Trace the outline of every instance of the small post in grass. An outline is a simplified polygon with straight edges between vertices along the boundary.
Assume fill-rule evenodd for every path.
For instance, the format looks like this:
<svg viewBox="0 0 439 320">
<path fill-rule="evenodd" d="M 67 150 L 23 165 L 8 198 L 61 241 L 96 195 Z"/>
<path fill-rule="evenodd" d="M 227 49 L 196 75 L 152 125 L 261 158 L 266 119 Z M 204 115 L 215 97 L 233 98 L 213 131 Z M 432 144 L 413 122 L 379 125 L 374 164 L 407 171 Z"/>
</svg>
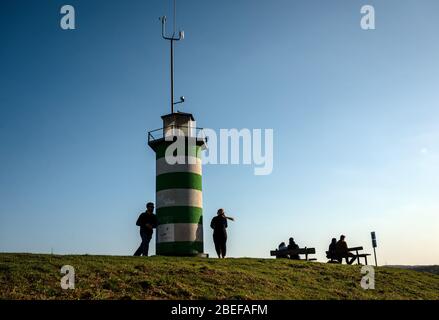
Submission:
<svg viewBox="0 0 439 320">
<path fill-rule="evenodd" d="M 371 232 L 372 244 L 374 252 L 375 264 L 377 266 L 376 248 L 377 247 L 376 234 L 375 232 Z"/>
</svg>

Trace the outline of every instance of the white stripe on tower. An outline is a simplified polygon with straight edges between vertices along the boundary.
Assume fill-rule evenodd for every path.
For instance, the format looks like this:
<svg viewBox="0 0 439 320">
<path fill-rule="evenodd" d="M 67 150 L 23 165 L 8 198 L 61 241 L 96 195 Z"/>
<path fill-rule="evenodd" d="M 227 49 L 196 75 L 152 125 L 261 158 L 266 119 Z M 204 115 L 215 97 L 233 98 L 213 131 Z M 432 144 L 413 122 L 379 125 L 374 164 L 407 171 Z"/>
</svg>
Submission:
<svg viewBox="0 0 439 320">
<path fill-rule="evenodd" d="M 176 224 L 163 224 L 158 226 L 157 231 L 157 243 L 174 242 L 182 241 L 187 242 L 191 242 L 195 241 L 202 242 L 203 240 L 203 233 L 202 224 L 178 223 Z"/>
<path fill-rule="evenodd" d="M 202 208 L 202 191 L 194 189 L 168 189 L 164 190 L 156 192 L 156 205 L 157 209 L 162 207 L 179 206 L 184 206 L 197 207 Z"/>
<path fill-rule="evenodd" d="M 200 158 L 192 156 L 177 156 L 177 163 L 173 164 L 168 164 L 165 157 L 160 158 L 156 160 L 156 176 L 167 173 L 182 172 L 186 172 L 195 173 L 201 175 L 202 173 L 202 163 Z"/>
</svg>

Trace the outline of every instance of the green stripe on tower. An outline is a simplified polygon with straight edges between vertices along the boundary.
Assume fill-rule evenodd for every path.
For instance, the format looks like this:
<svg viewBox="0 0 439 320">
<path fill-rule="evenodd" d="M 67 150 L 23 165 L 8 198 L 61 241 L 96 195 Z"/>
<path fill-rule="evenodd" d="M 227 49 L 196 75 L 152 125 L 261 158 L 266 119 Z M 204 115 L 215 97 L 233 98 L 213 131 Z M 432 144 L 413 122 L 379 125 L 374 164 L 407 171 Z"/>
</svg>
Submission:
<svg viewBox="0 0 439 320">
<path fill-rule="evenodd" d="M 202 224 L 202 208 L 185 206 L 176 206 L 172 207 L 165 207 L 157 209 L 157 215 L 159 224 L 178 223 L 195 223 Z"/>
<path fill-rule="evenodd" d="M 169 173 L 158 175 L 156 178 L 156 192 L 167 189 L 179 189 L 183 188 L 186 189 L 191 189 L 202 190 L 202 179 L 201 175 L 193 173 L 187 172 L 172 172 L 174 173 Z"/>
<path fill-rule="evenodd" d="M 201 154 L 202 148 L 201 146 L 193 145 L 189 147 L 186 144 L 185 148 L 185 152 L 184 156 L 190 156 L 197 157 L 201 159 Z M 157 147 L 156 154 L 156 159 L 159 159 L 165 157 L 167 147 L 173 143 L 174 142 L 163 142 Z M 179 155 L 177 156 L 183 156 L 183 154 Z M 175 157 L 178 154 L 174 154 Z"/>
<path fill-rule="evenodd" d="M 203 247 L 203 242 L 191 242 L 172 242 L 158 243 L 156 246 L 156 251 L 161 255 L 183 255 L 181 256 L 190 255 L 196 255 L 203 252 L 204 248 Z"/>
</svg>

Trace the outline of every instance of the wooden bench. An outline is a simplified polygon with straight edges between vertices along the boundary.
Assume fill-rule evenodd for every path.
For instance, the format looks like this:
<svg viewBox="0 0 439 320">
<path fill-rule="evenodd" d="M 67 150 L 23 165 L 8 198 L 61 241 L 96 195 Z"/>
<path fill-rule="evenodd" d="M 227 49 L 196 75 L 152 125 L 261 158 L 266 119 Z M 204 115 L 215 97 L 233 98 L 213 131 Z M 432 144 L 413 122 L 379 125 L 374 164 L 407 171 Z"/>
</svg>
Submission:
<svg viewBox="0 0 439 320">
<path fill-rule="evenodd" d="M 363 247 L 351 247 L 353 248 L 348 248 L 348 251 L 351 252 L 355 251 L 355 255 L 354 253 L 352 257 L 355 257 L 355 260 L 353 261 L 357 260 L 357 264 L 360 264 L 360 258 L 364 258 L 365 262 L 365 265 L 368 265 L 367 258 L 371 254 L 359 253 L 359 251 L 363 250 Z M 329 263 L 335 263 L 336 261 L 338 262 L 337 258 L 335 257 L 330 257 L 329 255 L 329 251 L 326 251 L 327 256 L 330 260 Z"/>
<path fill-rule="evenodd" d="M 311 254 L 315 254 L 316 252 L 315 248 L 310 248 L 304 247 L 306 248 L 301 248 L 293 250 L 283 250 L 279 251 L 278 249 L 270 251 L 270 255 L 273 256 L 280 257 L 284 255 L 305 255 L 305 260 L 308 261 L 314 261 L 318 260 L 314 258 L 309 258 L 310 253 Z"/>
<path fill-rule="evenodd" d="M 365 262 L 365 266 L 366 265 L 368 264 L 367 260 L 367 256 L 370 256 L 370 254 L 360 253 L 358 252 L 364 249 L 361 246 L 359 247 L 348 248 L 349 253 L 350 252 L 354 251 L 356 252 L 354 256 L 355 256 L 357 260 L 357 264 L 360 264 L 360 258 L 364 258 Z"/>
</svg>

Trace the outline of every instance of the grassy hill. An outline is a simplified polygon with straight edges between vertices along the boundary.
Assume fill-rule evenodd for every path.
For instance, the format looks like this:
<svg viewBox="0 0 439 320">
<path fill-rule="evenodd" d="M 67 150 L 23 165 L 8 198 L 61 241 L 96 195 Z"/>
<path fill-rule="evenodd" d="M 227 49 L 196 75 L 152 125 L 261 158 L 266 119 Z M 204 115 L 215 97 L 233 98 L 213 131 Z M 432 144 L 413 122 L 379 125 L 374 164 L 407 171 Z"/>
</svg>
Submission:
<svg viewBox="0 0 439 320">
<path fill-rule="evenodd" d="M 439 265 L 417 265 L 413 266 L 407 265 L 390 265 L 387 267 L 389 267 L 412 270 L 420 272 L 427 272 L 439 275 Z"/>
<path fill-rule="evenodd" d="M 361 276 L 360 266 L 353 266 L 286 260 L 241 258 L 220 260 L 216 259 L 195 258 L 157 257 L 79 256 L 70 256 L 27 254 L 0 254 L 0 299 L 434 299 L 439 300 L 439 275 L 400 269 L 381 267 L 376 269 L 376 290 L 363 290 L 360 285 Z M 71 265 L 75 268 L 76 278 L 76 290 L 62 290 L 60 286 L 61 273 L 60 268 L 64 265 Z"/>
</svg>

